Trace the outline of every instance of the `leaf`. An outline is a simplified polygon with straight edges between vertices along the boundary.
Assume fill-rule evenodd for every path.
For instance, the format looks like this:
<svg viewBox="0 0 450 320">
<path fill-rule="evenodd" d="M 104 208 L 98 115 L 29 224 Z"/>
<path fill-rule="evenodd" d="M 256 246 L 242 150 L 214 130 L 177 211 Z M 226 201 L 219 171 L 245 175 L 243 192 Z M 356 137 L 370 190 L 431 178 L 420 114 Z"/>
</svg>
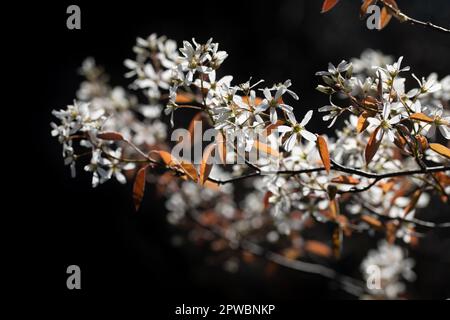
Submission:
<svg viewBox="0 0 450 320">
<path fill-rule="evenodd" d="M 106 132 L 101 132 L 97 134 L 97 137 L 104 140 L 119 141 L 125 140 L 122 134 L 117 132 L 109 131 L 104 131 Z"/>
<path fill-rule="evenodd" d="M 366 15 L 368 7 L 373 4 L 375 4 L 377 0 L 365 0 L 361 6 L 360 9 L 360 18 L 362 18 Z"/>
<path fill-rule="evenodd" d="M 133 199 L 136 211 L 138 211 L 140 207 L 144 194 L 145 189 L 146 177 L 146 169 L 147 169 L 149 165 L 146 165 L 139 169 L 139 170 L 136 175 L 133 187 Z"/>
<path fill-rule="evenodd" d="M 387 25 L 390 21 L 392 17 L 392 16 L 389 10 L 385 7 L 384 6 L 381 10 L 380 18 L 379 22 L 380 20 L 379 30 L 381 30 L 387 26 Z"/>
<path fill-rule="evenodd" d="M 321 242 L 314 240 L 307 240 L 304 246 L 304 250 L 315 255 L 321 256 L 324 257 L 329 257 L 332 255 L 332 251 L 330 247 L 327 245 Z"/>
<path fill-rule="evenodd" d="M 329 152 L 328 149 L 327 143 L 323 136 L 317 136 L 317 140 L 316 142 L 320 157 L 325 168 L 328 173 L 330 172 L 331 165 Z"/>
<path fill-rule="evenodd" d="M 450 159 L 450 149 L 445 146 L 438 143 L 430 143 L 429 145 L 430 149 L 431 149 L 437 153 L 449 159 Z"/>
<path fill-rule="evenodd" d="M 357 128 L 357 133 L 361 133 L 362 132 L 368 127 L 369 123 L 367 120 L 368 117 L 370 116 L 368 112 L 364 112 L 359 116 L 358 120 L 356 130 Z"/>
<path fill-rule="evenodd" d="M 255 140 L 254 145 L 255 148 L 260 151 L 266 154 L 269 154 L 275 157 L 277 157 L 279 156 L 279 152 L 276 150 L 275 150 L 268 145 L 258 140 Z"/>
<path fill-rule="evenodd" d="M 371 136 L 365 149 L 365 156 L 366 164 L 368 165 L 371 161 L 376 153 L 380 145 L 381 141 L 377 141 L 376 137 L 378 130 L 380 130 L 379 126 L 378 128 L 375 129 Z"/>
<path fill-rule="evenodd" d="M 422 113 L 414 113 L 410 115 L 410 119 L 415 120 L 416 120 L 428 123 L 432 123 L 434 120 L 431 118 Z"/>
<path fill-rule="evenodd" d="M 184 92 L 178 92 L 176 96 L 176 98 L 175 102 L 178 103 L 190 103 L 194 101 L 195 101 L 195 97 L 193 94 Z"/>
<path fill-rule="evenodd" d="M 405 216 L 414 209 L 422 193 L 422 191 L 421 189 L 417 189 L 412 195 L 410 203 L 405 207 L 403 215 Z"/>
<path fill-rule="evenodd" d="M 332 9 L 339 1 L 340 0 L 325 0 L 322 5 L 322 8 L 321 13 L 324 13 Z"/>
<path fill-rule="evenodd" d="M 360 180 L 351 176 L 345 176 L 341 175 L 332 179 L 331 182 L 336 183 L 343 184 L 356 185 L 360 183 Z"/>
<path fill-rule="evenodd" d="M 227 150 L 226 141 L 224 136 L 221 131 L 218 131 L 217 135 L 216 136 L 216 143 L 220 159 L 222 164 L 226 164 L 226 160 Z"/>
<path fill-rule="evenodd" d="M 161 150 L 157 152 L 161 158 L 166 165 L 169 166 L 169 167 L 179 163 L 176 159 L 174 159 L 170 153 L 166 151 Z"/>
<path fill-rule="evenodd" d="M 188 129 L 190 136 L 191 140 L 191 144 L 194 144 L 195 142 L 195 133 L 196 123 L 201 122 L 202 122 L 203 116 L 203 111 L 196 113 L 193 118 L 192 118 L 190 123 Z"/>
<path fill-rule="evenodd" d="M 203 155 L 202 161 L 200 167 L 200 174 L 199 181 L 198 179 L 199 184 L 204 185 L 208 178 L 213 166 L 213 162 L 209 161 L 216 147 L 216 145 L 212 143 L 205 148 Z"/>
<path fill-rule="evenodd" d="M 374 116 L 374 113 L 376 113 L 378 110 L 378 106 L 379 104 L 376 98 L 371 96 L 367 96 L 366 98 L 362 99 L 362 101 L 361 102 L 364 107 L 370 109 L 373 113 L 368 115 L 369 116 Z"/>
<path fill-rule="evenodd" d="M 197 171 L 195 167 L 192 163 L 184 161 L 180 163 L 181 170 L 187 175 L 181 178 L 188 180 L 185 178 L 190 178 L 188 179 L 195 181 L 193 182 L 198 182 L 198 175 Z"/>
</svg>

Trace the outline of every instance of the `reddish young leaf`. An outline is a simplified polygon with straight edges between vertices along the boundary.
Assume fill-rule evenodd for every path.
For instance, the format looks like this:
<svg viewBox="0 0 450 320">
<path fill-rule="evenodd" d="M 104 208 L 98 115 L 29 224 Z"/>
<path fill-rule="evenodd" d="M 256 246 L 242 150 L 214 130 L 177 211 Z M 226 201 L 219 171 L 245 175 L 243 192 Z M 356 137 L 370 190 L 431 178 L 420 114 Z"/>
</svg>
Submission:
<svg viewBox="0 0 450 320">
<path fill-rule="evenodd" d="M 202 111 L 195 114 L 195 115 L 192 119 L 189 125 L 188 129 L 190 136 L 191 140 L 191 144 L 193 144 L 196 142 L 195 139 L 195 127 L 196 123 L 201 122 L 203 118 L 203 113 Z M 200 140 L 201 142 L 201 137 L 198 137 Z"/>
<path fill-rule="evenodd" d="M 175 164 L 178 164 L 178 161 L 172 157 L 172 156 L 169 152 L 161 150 L 157 152 L 163 161 L 167 166 L 171 166 Z"/>
<path fill-rule="evenodd" d="M 194 101 L 195 101 L 195 97 L 193 94 L 184 92 L 181 92 L 177 93 L 175 102 L 178 103 L 190 103 Z"/>
<path fill-rule="evenodd" d="M 217 148 L 221 162 L 222 164 L 226 164 L 226 159 L 227 151 L 226 142 L 225 138 L 221 132 L 219 130 L 216 136 L 216 142 Z"/>
<path fill-rule="evenodd" d="M 412 194 L 411 200 L 409 204 L 405 207 L 404 212 L 404 216 L 405 216 L 414 209 L 422 193 L 422 190 L 418 189 Z"/>
<path fill-rule="evenodd" d="M 307 240 L 304 246 L 304 250 L 312 254 L 324 257 L 329 257 L 332 255 L 332 251 L 330 247 L 327 245 L 321 242 L 314 240 Z"/>
<path fill-rule="evenodd" d="M 450 159 L 450 149 L 445 146 L 438 143 L 430 143 L 429 145 L 430 149 L 443 156 L 449 159 Z"/>
<path fill-rule="evenodd" d="M 324 13 L 332 9 L 339 1 L 340 0 L 325 0 L 322 5 L 322 8 L 321 13 Z"/>
<path fill-rule="evenodd" d="M 371 136 L 365 149 L 365 156 L 366 164 L 369 164 L 375 155 L 380 145 L 381 141 L 377 141 L 376 137 L 378 130 L 380 130 L 379 126 L 378 128 L 375 129 Z"/>
<path fill-rule="evenodd" d="M 275 150 L 268 145 L 258 140 L 255 140 L 254 145 L 255 148 L 260 151 L 266 154 L 269 154 L 275 157 L 277 157 L 279 156 L 279 152 L 276 150 Z"/>
<path fill-rule="evenodd" d="M 124 139 L 123 135 L 117 132 L 110 131 L 112 132 L 101 132 L 97 134 L 97 137 L 104 140 L 119 141 L 125 140 Z"/>
<path fill-rule="evenodd" d="M 138 211 L 144 195 L 146 178 L 146 170 L 148 167 L 148 165 L 145 166 L 139 169 L 136 175 L 133 187 L 133 198 L 136 211 Z"/>
<path fill-rule="evenodd" d="M 422 113 L 414 113 L 410 115 L 410 119 L 415 120 L 416 120 L 428 123 L 432 123 L 434 120 L 431 118 Z"/>
<path fill-rule="evenodd" d="M 342 176 L 342 175 L 332 179 L 331 182 L 336 183 L 343 184 L 356 185 L 360 183 L 360 180 L 351 176 Z"/>
<path fill-rule="evenodd" d="M 368 127 L 369 123 L 367 120 L 368 116 L 369 118 L 369 113 L 365 112 L 364 112 L 359 116 L 358 120 L 356 130 L 357 128 L 357 133 L 361 133 L 362 132 Z"/>
<path fill-rule="evenodd" d="M 213 165 L 213 164 L 210 160 L 211 157 L 216 147 L 216 145 L 212 143 L 205 148 L 203 155 L 202 161 L 200 167 L 200 175 L 198 183 L 199 182 L 202 186 L 206 182 L 212 169 Z"/>
<path fill-rule="evenodd" d="M 198 182 L 198 175 L 197 171 L 195 167 L 192 163 L 186 161 L 182 161 L 180 165 L 181 169 L 186 175 L 182 177 L 182 178 L 186 180 L 189 179 L 195 182 Z"/>
<path fill-rule="evenodd" d="M 331 165 L 329 153 L 327 143 L 323 136 L 317 136 L 317 138 L 316 142 L 320 157 L 325 168 L 328 173 L 330 172 Z"/>
<path fill-rule="evenodd" d="M 365 0 L 361 6 L 360 9 L 360 18 L 362 18 L 366 15 L 368 7 L 371 5 L 375 4 L 378 1 L 376 0 Z"/>
<path fill-rule="evenodd" d="M 384 6 L 381 10 L 380 18 L 379 23 L 380 21 L 379 30 L 380 30 L 386 27 L 387 25 L 390 21 L 392 17 L 392 16 L 389 10 L 385 7 Z"/>
</svg>

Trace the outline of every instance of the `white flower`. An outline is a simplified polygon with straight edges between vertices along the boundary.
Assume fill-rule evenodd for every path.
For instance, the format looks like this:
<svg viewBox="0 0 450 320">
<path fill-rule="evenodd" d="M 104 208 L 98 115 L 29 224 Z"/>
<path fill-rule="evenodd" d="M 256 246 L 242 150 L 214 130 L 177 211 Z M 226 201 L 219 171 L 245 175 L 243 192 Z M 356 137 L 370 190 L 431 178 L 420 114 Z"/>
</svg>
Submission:
<svg viewBox="0 0 450 320">
<path fill-rule="evenodd" d="M 340 107 L 332 103 L 330 99 L 330 101 L 331 105 L 327 105 L 322 107 L 317 110 L 320 112 L 330 112 L 322 117 L 323 121 L 327 121 L 331 120 L 331 122 L 328 127 L 329 128 L 331 128 L 333 126 L 337 119 L 340 114 L 342 113 L 343 109 Z"/>
<path fill-rule="evenodd" d="M 109 179 L 108 176 L 108 172 L 103 168 L 99 165 L 99 160 L 101 159 L 100 155 L 101 151 L 97 149 L 97 150 L 93 151 L 90 163 L 84 167 L 84 170 L 93 174 L 92 181 L 92 185 L 94 188 L 105 181 Z"/>
<path fill-rule="evenodd" d="M 429 124 L 429 126 L 427 134 L 428 137 L 434 137 L 436 132 L 436 128 L 439 128 L 439 130 L 444 137 L 445 139 L 449 140 L 450 138 L 450 116 L 442 116 L 443 114 L 443 110 L 442 108 L 438 108 L 432 113 L 434 113 L 434 117 L 433 122 Z"/>
<path fill-rule="evenodd" d="M 316 72 L 316 75 L 319 76 L 336 76 L 339 74 L 348 70 L 352 67 L 352 64 L 344 60 L 342 60 L 338 65 L 336 68 L 331 62 L 328 65 L 328 70 L 326 71 L 322 71 Z"/>
<path fill-rule="evenodd" d="M 288 114 L 292 114 L 294 108 L 281 102 L 280 99 L 285 92 L 287 92 L 287 88 L 283 85 L 281 85 L 274 88 L 270 88 L 272 89 L 267 88 L 263 89 L 263 93 L 265 97 L 261 104 L 256 107 L 255 112 L 257 114 L 265 111 L 270 108 L 270 119 L 273 124 L 277 122 L 278 118 L 277 113 L 277 108 L 278 108 L 284 111 Z M 276 89 L 275 96 L 272 96 L 271 91 Z"/>
<path fill-rule="evenodd" d="M 385 101 L 383 108 L 382 115 L 381 113 L 381 118 L 373 118 L 371 117 L 367 119 L 370 125 L 370 128 L 379 128 L 376 137 L 376 141 L 381 141 L 385 133 L 388 133 L 389 140 L 393 142 L 395 138 L 393 125 L 397 124 L 401 119 L 401 115 L 398 115 L 389 119 L 390 116 L 391 104 Z"/>
<path fill-rule="evenodd" d="M 378 68 L 383 71 L 387 74 L 391 76 L 391 78 L 395 78 L 399 73 L 405 71 L 409 71 L 410 69 L 410 67 L 409 66 L 401 68 L 401 64 L 403 59 L 403 56 L 402 56 L 398 59 L 399 60 L 391 65 L 390 64 L 386 65 L 386 68 L 380 68 L 382 67 Z"/>
<path fill-rule="evenodd" d="M 119 183 L 126 184 L 126 178 L 122 171 L 125 170 L 129 170 L 134 169 L 135 166 L 134 163 L 125 163 L 117 159 L 119 159 L 122 153 L 119 147 L 116 151 L 110 151 L 109 154 L 112 157 L 109 159 L 103 158 L 99 159 L 99 163 L 103 166 L 109 168 L 104 177 L 105 181 L 108 180 L 114 176 Z"/>
<path fill-rule="evenodd" d="M 286 151 L 291 151 L 301 137 L 302 137 L 309 141 L 313 142 L 317 140 L 317 136 L 305 129 L 306 124 L 309 122 L 313 114 L 313 110 L 309 110 L 301 122 L 297 124 L 297 121 L 292 113 L 287 113 L 292 126 L 284 126 L 284 125 L 277 127 L 279 133 L 280 131 L 282 138 L 286 134 L 291 134 L 286 140 L 283 145 Z"/>
<path fill-rule="evenodd" d="M 422 79 L 423 80 L 419 80 L 417 76 L 414 74 L 411 75 L 416 79 L 420 87 L 420 93 L 433 93 L 441 89 L 441 85 L 437 80 L 437 76 L 434 72 L 432 75 L 431 73 L 427 79 L 426 80 L 423 76 Z"/>
</svg>

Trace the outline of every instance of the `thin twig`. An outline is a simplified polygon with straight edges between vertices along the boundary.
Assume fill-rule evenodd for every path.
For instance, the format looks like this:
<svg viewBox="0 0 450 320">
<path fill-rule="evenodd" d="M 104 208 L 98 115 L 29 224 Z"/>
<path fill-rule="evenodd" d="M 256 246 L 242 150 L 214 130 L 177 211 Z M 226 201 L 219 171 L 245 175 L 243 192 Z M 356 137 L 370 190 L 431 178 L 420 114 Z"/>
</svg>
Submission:
<svg viewBox="0 0 450 320">
<path fill-rule="evenodd" d="M 420 25 L 424 27 L 430 28 L 436 31 L 442 32 L 448 34 L 450 34 L 450 29 L 445 28 L 432 23 L 428 21 L 422 21 L 411 17 L 403 13 L 400 9 L 396 8 L 392 5 L 384 0 L 380 0 L 381 3 L 393 13 L 394 17 L 395 17 L 401 22 L 407 22 L 413 25 Z"/>
</svg>

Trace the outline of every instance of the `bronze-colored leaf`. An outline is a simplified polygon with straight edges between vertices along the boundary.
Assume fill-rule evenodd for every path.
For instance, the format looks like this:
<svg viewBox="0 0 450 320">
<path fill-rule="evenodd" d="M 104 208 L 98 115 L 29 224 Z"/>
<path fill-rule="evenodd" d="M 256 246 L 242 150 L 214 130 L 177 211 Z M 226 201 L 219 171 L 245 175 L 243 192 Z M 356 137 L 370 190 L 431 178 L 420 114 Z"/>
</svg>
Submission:
<svg viewBox="0 0 450 320">
<path fill-rule="evenodd" d="M 340 0 L 325 0 L 322 5 L 322 8 L 321 13 L 324 13 L 332 9 L 339 1 Z"/>
<path fill-rule="evenodd" d="M 305 251 L 315 255 L 325 257 L 329 257 L 332 255 L 332 251 L 330 247 L 327 245 L 321 242 L 314 240 L 307 240 L 304 245 L 304 249 Z"/>
<path fill-rule="evenodd" d="M 432 123 L 434 120 L 431 118 L 422 113 L 414 113 L 410 115 L 410 119 L 415 120 L 416 120 L 428 123 Z"/>
<path fill-rule="evenodd" d="M 450 149 L 445 146 L 438 143 L 430 143 L 429 145 L 430 149 L 439 154 L 449 159 L 450 159 Z"/>
<path fill-rule="evenodd" d="M 362 132 L 368 127 L 369 123 L 367 120 L 368 117 L 370 116 L 368 112 L 364 112 L 359 116 L 358 120 L 356 130 L 357 128 L 357 133 L 361 133 Z"/>
<path fill-rule="evenodd" d="M 380 30 L 386 27 L 387 25 L 390 21 L 392 17 L 392 16 L 389 10 L 385 7 L 384 6 L 381 10 L 380 18 L 379 23 L 380 21 L 379 30 Z"/>
<path fill-rule="evenodd" d="M 216 147 L 216 145 L 212 143 L 205 148 L 203 155 L 202 161 L 200 167 L 200 174 L 198 182 L 202 185 L 206 182 L 208 178 L 213 166 L 213 162 L 210 159 L 213 154 Z"/>
<path fill-rule="evenodd" d="M 356 185 L 360 183 L 360 180 L 351 176 L 346 176 L 342 175 L 332 179 L 331 182 L 335 183 L 352 185 Z"/>
<path fill-rule="evenodd" d="M 319 152 L 320 157 L 325 168 L 328 173 L 330 172 L 331 165 L 329 152 L 328 149 L 327 143 L 323 136 L 317 136 L 316 144 Z"/>
<path fill-rule="evenodd" d="M 140 210 L 139 209 L 144 195 L 146 178 L 146 170 L 148 167 L 148 165 L 145 166 L 139 169 L 136 175 L 133 187 L 133 199 L 136 211 Z"/>
<path fill-rule="evenodd" d="M 365 149 L 365 156 L 366 164 L 369 164 L 375 155 L 380 145 L 381 141 L 377 141 L 376 136 L 380 129 L 378 126 L 371 135 L 369 139 L 368 143 Z"/>
<path fill-rule="evenodd" d="M 194 101 L 195 101 L 195 97 L 193 94 L 184 92 L 178 92 L 176 96 L 176 98 L 175 102 L 178 103 L 190 103 Z"/>
<path fill-rule="evenodd" d="M 360 18 L 362 18 L 366 15 L 368 7 L 371 5 L 375 4 L 378 1 L 376 0 L 365 0 L 361 6 L 360 9 Z"/>
<path fill-rule="evenodd" d="M 191 141 L 190 139 L 191 144 L 193 144 L 197 141 L 195 141 L 196 137 L 195 136 L 195 132 L 196 124 L 203 121 L 202 120 L 204 115 L 202 111 L 197 113 L 196 113 L 193 118 L 192 118 L 190 123 L 188 129 L 190 136 Z M 199 138 L 198 136 L 199 141 L 201 141 L 201 134 Z"/>
<path fill-rule="evenodd" d="M 411 198 L 410 203 L 405 207 L 403 215 L 405 216 L 414 209 L 422 193 L 422 191 L 421 189 L 417 189 L 413 194 Z"/>
<path fill-rule="evenodd" d="M 215 139 L 220 160 L 222 164 L 226 164 L 227 149 L 226 142 L 225 138 L 221 131 L 218 131 Z"/>
<path fill-rule="evenodd" d="M 170 166 L 180 163 L 176 160 L 178 159 L 173 158 L 171 154 L 170 153 L 166 151 L 161 150 L 157 152 L 161 158 L 166 165 L 170 167 Z"/>
<path fill-rule="evenodd" d="M 261 152 L 277 157 L 279 156 L 279 152 L 276 150 L 275 150 L 268 145 L 258 140 L 255 140 L 254 145 L 255 148 Z"/>
<path fill-rule="evenodd" d="M 181 170 L 187 175 L 181 178 L 187 179 L 186 178 L 191 180 L 195 182 L 198 182 L 198 175 L 197 171 L 195 167 L 192 163 L 186 161 L 182 161 L 180 165 L 181 169 Z"/>
<path fill-rule="evenodd" d="M 122 134 L 118 132 L 108 131 L 110 132 L 106 131 L 105 132 L 101 132 L 97 134 L 97 137 L 104 140 L 119 141 L 125 140 Z"/>
</svg>

